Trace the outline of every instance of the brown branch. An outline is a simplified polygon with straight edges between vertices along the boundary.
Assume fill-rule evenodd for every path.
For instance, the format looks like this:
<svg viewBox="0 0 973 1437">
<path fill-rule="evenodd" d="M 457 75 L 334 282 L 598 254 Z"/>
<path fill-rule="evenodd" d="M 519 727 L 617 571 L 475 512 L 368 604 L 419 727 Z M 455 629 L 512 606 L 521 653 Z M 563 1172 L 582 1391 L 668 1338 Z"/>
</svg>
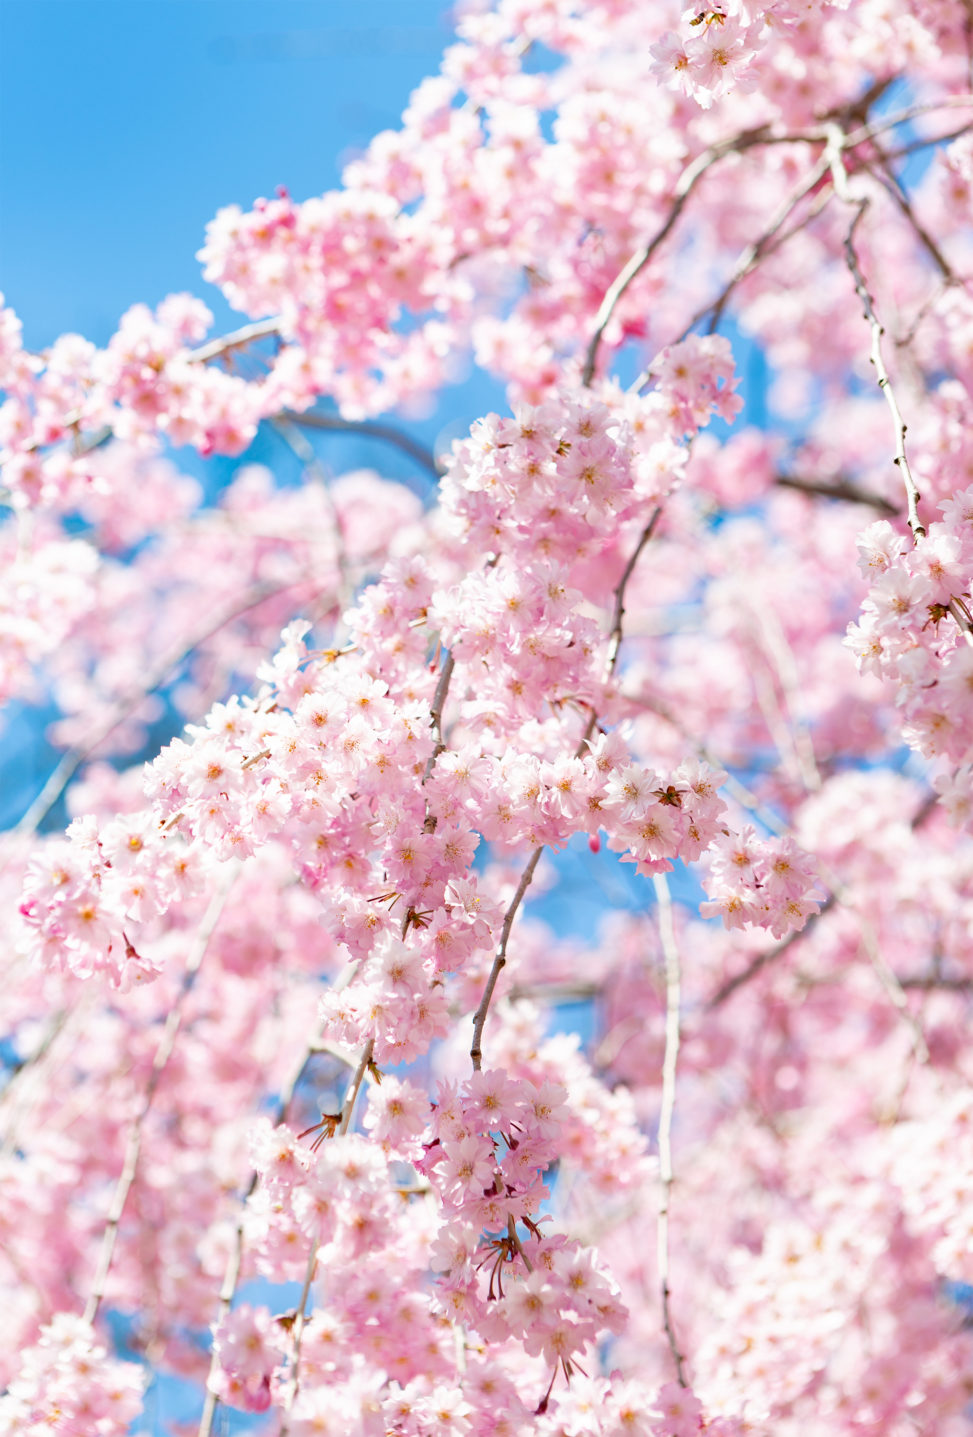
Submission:
<svg viewBox="0 0 973 1437">
<path fill-rule="evenodd" d="M 696 185 L 709 168 L 730 153 L 742 154 L 755 146 L 806 143 L 826 143 L 836 116 L 846 120 L 864 117 L 870 107 L 890 86 L 893 78 L 887 77 L 876 82 L 854 102 L 831 113 L 823 126 L 801 131 L 775 134 L 766 126 L 757 127 L 713 145 L 696 157 L 683 171 L 676 183 L 669 211 L 663 223 L 650 240 L 633 254 L 607 290 L 597 313 L 582 372 L 582 385 L 589 388 L 594 376 L 599 349 L 606 329 L 622 297 L 672 231 Z M 850 143 L 857 144 L 891 127 L 939 105 L 915 106 L 872 125 L 866 125 L 852 136 Z"/>
<path fill-rule="evenodd" d="M 588 346 L 582 373 L 582 386 L 590 387 L 596 369 L 598 353 L 604 334 L 623 295 L 652 258 L 674 228 L 686 204 L 697 184 L 709 168 L 730 153 L 742 153 L 755 145 L 793 142 L 806 136 L 773 136 L 765 125 L 713 145 L 696 157 L 683 171 L 676 183 L 667 217 L 651 239 L 632 255 L 607 290 L 595 318 L 594 330 Z"/>
<path fill-rule="evenodd" d="M 958 993 L 973 993 L 973 978 L 963 977 L 950 977 L 934 974 L 928 975 L 897 975 L 897 981 L 903 990 L 940 991 Z"/>
<path fill-rule="evenodd" d="M 445 701 L 455 666 L 453 655 L 450 650 L 443 662 L 430 710 L 430 727 L 433 733 L 434 745 L 427 761 L 421 784 L 426 784 L 441 753 L 445 751 L 446 746 L 442 734 L 442 718 Z"/>
<path fill-rule="evenodd" d="M 260 1175 L 253 1169 L 240 1198 L 240 1213 L 235 1228 L 233 1245 L 225 1269 L 218 1300 L 217 1316 L 213 1325 L 217 1326 L 231 1308 L 242 1268 L 243 1254 L 243 1210 L 247 1201 L 257 1188 Z M 281 1091 L 272 1120 L 274 1128 L 285 1122 L 290 1105 L 310 1062 L 319 1051 L 319 1033 L 316 1032 L 309 1041 L 291 1075 Z M 214 1420 L 221 1402 L 213 1389 L 213 1380 L 221 1368 L 215 1350 L 212 1354 L 203 1409 L 196 1437 L 211 1437 Z M 358 964 L 350 964 L 341 982 L 341 988 L 355 974 Z"/>
<path fill-rule="evenodd" d="M 353 597 L 353 587 L 350 576 L 346 537 L 340 514 L 335 503 L 325 470 L 312 446 L 287 415 L 271 421 L 272 426 L 302 464 L 306 475 L 310 477 L 324 497 L 329 510 L 336 543 L 336 559 L 339 577 L 339 592 L 337 596 L 338 615 L 342 613 Z"/>
<path fill-rule="evenodd" d="M 781 235 L 780 231 L 800 202 L 817 186 L 828 171 L 828 162 L 822 155 L 809 173 L 791 192 L 780 206 L 763 233 L 743 251 L 722 291 L 715 300 L 694 315 L 685 328 L 679 339 L 684 340 L 706 314 L 711 313 L 708 333 L 715 332 L 736 287 L 771 253 L 794 234 L 798 232 L 818 214 L 822 205 L 813 209 L 802 222 Z M 829 195 L 824 197 L 824 205 L 829 200 Z"/>
<path fill-rule="evenodd" d="M 865 142 L 873 140 L 877 136 L 923 115 L 935 112 L 941 109 L 964 108 L 973 107 L 973 95 L 943 97 L 941 100 L 920 103 L 881 117 L 862 126 L 859 130 L 851 132 L 846 138 L 846 148 L 855 148 Z M 966 133 L 967 125 L 960 133 Z M 924 143 L 935 143 L 931 140 Z"/>
<path fill-rule="evenodd" d="M 507 948 L 513 923 L 533 876 L 545 846 L 540 844 L 532 853 L 523 872 L 512 900 L 505 913 L 501 930 L 501 936 L 496 955 L 479 1005 L 473 1019 L 473 1039 L 470 1052 L 474 1070 L 480 1071 L 482 1063 L 482 1034 L 497 981 L 505 964 Z"/>
<path fill-rule="evenodd" d="M 921 222 L 915 212 L 908 195 L 894 171 L 888 156 L 874 137 L 871 144 L 879 158 L 882 173 L 878 174 L 869 166 L 869 171 L 891 197 L 905 217 L 916 236 L 933 261 L 946 284 L 952 286 L 961 282 L 936 241 Z"/>
<path fill-rule="evenodd" d="M 881 496 L 859 487 L 851 481 L 843 479 L 832 481 L 817 480 L 793 475 L 780 474 L 775 477 L 774 483 L 779 487 L 787 488 L 804 493 L 859 504 L 873 508 L 879 512 L 893 516 L 901 513 L 900 507 Z"/>
<path fill-rule="evenodd" d="M 654 510 L 643 530 L 614 591 L 614 605 L 606 664 L 606 677 L 611 677 L 616 667 L 623 634 L 624 604 L 627 586 L 641 554 L 646 545 L 652 538 L 662 513 L 662 508 L 660 504 Z"/>
<path fill-rule="evenodd" d="M 26 1094 L 22 1085 L 29 1074 L 35 1074 L 59 1037 L 72 1021 L 76 1022 L 82 1015 L 82 1000 L 78 1000 L 69 1008 L 63 1008 L 54 1013 L 37 1046 L 32 1052 L 14 1065 L 0 1094 L 0 1111 L 10 1106 L 6 1126 L 0 1139 L 0 1158 L 6 1157 L 15 1149 L 21 1120 L 30 1107 L 32 1096 L 29 1082 Z"/>
<path fill-rule="evenodd" d="M 311 411 L 301 413 L 287 410 L 277 417 L 296 425 L 325 431 L 350 433 L 372 438 L 397 447 L 438 480 L 446 468 L 436 458 L 433 452 L 398 427 L 380 421 L 364 420 L 355 421 L 343 419 L 339 416 L 324 415 Z"/>
<path fill-rule="evenodd" d="M 948 143 L 969 133 L 973 128 L 973 124 L 968 123 L 953 130 L 940 135 L 924 137 L 920 137 L 906 144 L 886 152 L 886 158 L 891 161 L 907 157 L 920 150 Z"/>
<path fill-rule="evenodd" d="M 843 895 L 834 889 L 828 895 L 818 912 L 811 914 L 803 929 L 792 932 L 774 947 L 755 957 L 741 973 L 723 983 L 705 1006 L 708 1012 L 720 1006 L 741 987 L 784 954 L 797 940 L 807 935 L 824 914 L 844 900 Z M 926 796 L 911 818 L 910 825 L 913 831 L 918 830 L 936 809 L 939 797 L 934 791 Z M 911 985 L 902 981 L 903 988 Z"/>
<path fill-rule="evenodd" d="M 773 947 L 753 959 L 742 972 L 725 981 L 705 1005 L 707 1010 L 711 1011 L 722 1005 L 740 988 L 749 982 L 766 967 L 777 961 L 797 941 L 808 935 L 821 917 L 836 905 L 837 899 L 833 893 L 826 898 L 817 912 L 810 915 L 802 929 L 793 931 Z"/>
<path fill-rule="evenodd" d="M 526 893 L 545 846 L 540 844 L 533 852 L 523 872 L 517 889 L 503 920 L 500 942 L 482 998 L 474 1016 L 474 1035 L 470 1053 L 475 1071 L 480 1071 L 482 1057 L 481 1043 L 483 1028 L 497 981 L 506 961 L 506 953 L 513 921 Z M 610 678 L 616 667 L 623 634 L 624 604 L 627 586 L 641 553 L 653 535 L 662 512 L 661 506 L 657 506 L 644 527 L 614 591 L 614 607 L 605 667 L 605 679 Z M 592 711 L 575 751 L 575 758 L 581 758 L 597 723 L 597 714 Z"/>
</svg>

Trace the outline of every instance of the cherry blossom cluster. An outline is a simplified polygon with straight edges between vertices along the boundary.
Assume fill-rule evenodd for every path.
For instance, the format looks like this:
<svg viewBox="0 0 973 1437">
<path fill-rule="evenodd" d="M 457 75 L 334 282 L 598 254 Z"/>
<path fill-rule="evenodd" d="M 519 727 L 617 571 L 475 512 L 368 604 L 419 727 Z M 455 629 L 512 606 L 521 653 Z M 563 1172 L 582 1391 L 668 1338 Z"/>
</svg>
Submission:
<svg viewBox="0 0 973 1437">
<path fill-rule="evenodd" d="M 956 820 L 966 823 L 969 816 L 969 778 L 973 747 L 968 698 L 973 662 L 973 624 L 968 605 L 973 559 L 973 488 L 961 489 L 939 505 L 944 518 L 931 524 L 927 534 L 914 546 L 885 520 L 872 524 L 859 539 L 860 567 L 872 581 L 862 607 L 861 621 L 850 628 L 848 640 L 863 672 L 872 672 L 895 685 L 903 738 L 922 755 L 950 766 L 937 785 Z"/>
<path fill-rule="evenodd" d="M 705 879 L 708 901 L 699 908 L 703 916 L 721 916 L 727 929 L 755 923 L 781 938 L 790 930 L 802 928 L 810 915 L 820 911 L 821 899 L 814 892 L 818 877 L 813 864 L 789 837 L 772 841 L 759 839 L 751 825 L 740 834 L 718 839 L 709 852 Z"/>
<path fill-rule="evenodd" d="M 99 1437 L 124 1437 L 141 1410 L 144 1375 L 136 1364 L 115 1360 L 87 1322 L 63 1311 L 43 1328 L 36 1343 L 24 1353 L 19 1372 L 0 1399 L 0 1431 L 7 1437 L 36 1437 L 54 1431 L 81 1437 L 85 1434 L 95 1434 Z"/>
<path fill-rule="evenodd" d="M 74 334 L 33 353 L 11 308 L 0 306 L 0 703 L 55 715 L 46 736 L 65 756 L 16 830 L 0 837 L 0 1282 L 8 1339 L 0 1353 L 0 1432 L 118 1434 L 152 1424 L 145 1382 L 180 1375 L 199 1396 L 188 1430 L 213 1437 L 234 1408 L 267 1437 L 859 1437 L 864 1430 L 958 1437 L 970 1430 L 970 1005 L 973 1000 L 972 485 L 970 18 L 967 0 L 723 0 L 682 10 L 658 0 L 479 0 L 463 6 L 441 67 L 325 195 L 228 206 L 209 225 L 200 261 L 243 325 L 213 338 L 211 310 L 189 294 L 130 309 L 102 349 Z M 428 456 L 409 431 L 420 406 L 472 360 L 506 387 L 492 414 L 451 413 L 452 451 Z M 381 471 L 330 476 L 329 426 L 389 441 Z M 242 459 L 220 493 L 180 472 L 181 446 Z M 261 425 L 292 452 L 301 483 L 248 460 Z M 401 479 L 405 463 L 429 470 L 428 503 Z"/>
</svg>

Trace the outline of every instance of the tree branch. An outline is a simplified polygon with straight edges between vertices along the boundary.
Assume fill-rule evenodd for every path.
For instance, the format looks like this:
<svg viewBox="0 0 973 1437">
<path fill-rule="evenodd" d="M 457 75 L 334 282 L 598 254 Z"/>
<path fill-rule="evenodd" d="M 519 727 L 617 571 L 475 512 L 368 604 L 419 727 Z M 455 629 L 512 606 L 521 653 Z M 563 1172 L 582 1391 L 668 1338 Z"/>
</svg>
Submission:
<svg viewBox="0 0 973 1437">
<path fill-rule="evenodd" d="M 504 916 L 500 941 L 485 989 L 473 1020 L 474 1031 L 470 1054 L 474 1070 L 480 1071 L 482 1064 L 482 1050 L 481 1043 L 483 1030 L 497 981 L 506 961 L 506 955 L 510 934 L 514 920 L 533 877 L 544 848 L 542 844 L 533 851 L 522 874 L 513 898 Z"/>
<path fill-rule="evenodd" d="M 824 915 L 836 905 L 837 899 L 832 892 L 827 897 L 818 911 L 811 914 L 802 929 L 793 931 L 773 947 L 753 959 L 742 972 L 725 981 L 705 1005 L 708 1012 L 722 1005 L 740 988 L 746 984 L 766 967 L 775 962 L 797 941 L 807 935 Z"/>
<path fill-rule="evenodd" d="M 434 739 L 434 746 L 427 761 L 422 780 L 423 787 L 428 780 L 441 753 L 445 751 L 445 745 L 442 734 L 442 718 L 445 701 L 455 666 L 453 655 L 449 650 L 443 662 L 430 710 L 430 724 Z"/>
<path fill-rule="evenodd" d="M 247 1201 L 257 1188 L 259 1177 L 255 1170 L 251 1170 L 250 1177 L 240 1199 L 240 1210 L 235 1229 L 233 1245 L 227 1263 L 219 1294 L 217 1314 L 213 1327 L 217 1326 L 230 1309 L 237 1289 L 243 1260 L 243 1211 Z M 272 1119 L 274 1127 L 278 1127 L 285 1122 L 290 1104 L 310 1062 L 319 1050 L 320 1033 L 317 1029 L 307 1044 L 290 1077 L 283 1087 Z M 211 1356 L 210 1368 L 206 1386 L 204 1404 L 196 1437 L 211 1437 L 214 1419 L 221 1403 L 213 1388 L 213 1381 L 221 1366 L 215 1350 Z M 356 972 L 358 963 L 350 963 L 336 986 L 343 988 Z"/>
<path fill-rule="evenodd" d="M 370 437 L 398 448 L 438 480 L 445 471 L 445 467 L 438 462 L 433 452 L 398 427 L 380 421 L 364 420 L 354 421 L 310 411 L 300 413 L 287 410 L 277 417 L 296 425 L 331 432 L 342 432 Z"/>
<path fill-rule="evenodd" d="M 681 965 L 674 931 L 671 898 L 665 874 L 654 874 L 653 879 L 658 909 L 659 932 L 665 960 L 666 998 L 665 1044 L 662 1079 L 662 1095 L 658 1131 L 658 1142 L 660 1173 L 660 1198 L 657 1226 L 657 1254 L 664 1329 L 680 1387 L 686 1388 L 688 1384 L 672 1321 L 669 1279 L 669 1220 L 672 1188 L 674 1179 L 671 1146 L 671 1131 L 674 1112 L 678 1055 L 680 1043 L 680 1011 Z"/>
<path fill-rule="evenodd" d="M 284 1405 L 284 1412 L 278 1437 L 285 1437 L 289 1429 L 290 1414 L 300 1386 L 300 1362 L 303 1334 L 307 1319 L 306 1307 L 316 1268 L 319 1246 L 318 1242 L 312 1242 L 294 1325 L 290 1379 Z M 374 1042 L 370 1037 L 365 1044 L 353 1077 L 345 1095 L 336 1136 L 343 1136 L 348 1132 L 357 1098 L 372 1058 Z"/>
<path fill-rule="evenodd" d="M 815 217 L 820 209 L 815 209 L 799 224 L 782 236 L 780 231 L 799 203 L 817 186 L 828 171 L 828 161 L 822 156 L 809 173 L 794 189 L 781 205 L 762 234 L 742 252 L 731 275 L 717 299 L 693 316 L 680 337 L 684 339 L 707 313 L 712 312 L 707 332 L 712 333 L 716 331 L 733 291 L 760 263 L 770 253 L 778 247 L 775 241 L 783 242 Z M 824 198 L 825 205 L 830 196 Z"/>
<path fill-rule="evenodd" d="M 730 153 L 740 153 L 758 144 L 782 143 L 795 137 L 772 136 L 766 127 L 760 127 L 713 145 L 696 157 L 683 171 L 676 183 L 667 217 L 651 239 L 632 255 L 607 290 L 595 318 L 594 330 L 588 346 L 582 373 L 582 386 L 590 387 L 596 369 L 598 353 L 604 334 L 622 297 L 672 231 L 698 182 L 710 167 Z"/>
<path fill-rule="evenodd" d="M 919 518 L 917 506 L 920 496 L 909 466 L 905 448 L 906 427 L 898 407 L 884 359 L 881 342 L 884 330 L 876 314 L 854 245 L 855 232 L 871 202 L 868 197 L 857 198 L 850 191 L 849 179 L 842 153 L 852 142 L 836 124 L 829 124 L 827 154 L 837 196 L 845 203 L 854 207 L 856 212 L 846 235 L 844 245 L 846 261 L 871 332 L 870 361 L 875 369 L 878 384 L 884 394 L 893 419 L 896 448 L 894 462 L 900 471 L 906 491 L 909 526 L 916 542 L 925 536 L 926 530 Z"/>
<path fill-rule="evenodd" d="M 108 720 L 102 723 L 85 742 L 66 751 L 38 794 L 22 817 L 9 833 L 18 838 L 33 833 L 61 797 L 77 770 L 91 755 L 140 704 L 161 686 L 196 649 L 233 620 L 272 597 L 298 586 L 298 582 L 280 586 L 263 585 L 252 591 L 244 600 L 223 611 L 215 621 L 209 620 L 195 635 L 162 661 L 144 684 L 118 700 Z"/>
<path fill-rule="evenodd" d="M 86 1323 L 92 1324 L 97 1316 L 115 1250 L 120 1222 L 137 1173 L 144 1125 L 153 1104 L 160 1080 L 172 1054 L 183 1017 L 186 999 L 193 987 L 211 938 L 222 914 L 231 889 L 239 873 L 239 864 L 234 863 L 208 907 L 196 935 L 186 966 L 179 993 L 168 1015 L 162 1037 L 155 1055 L 140 1109 L 129 1130 L 122 1170 L 118 1179 L 108 1214 L 95 1275 L 83 1317 Z"/>
<path fill-rule="evenodd" d="M 255 340 L 280 333 L 280 317 L 272 317 L 251 323 L 214 340 L 210 341 L 198 348 L 189 352 L 187 359 L 193 363 L 206 363 L 211 360 L 245 347 Z"/>
<path fill-rule="evenodd" d="M 890 516 L 895 516 L 901 513 L 900 507 L 881 496 L 861 488 L 851 481 L 839 478 L 833 481 L 816 480 L 793 475 L 780 474 L 775 477 L 774 483 L 779 487 L 787 488 L 804 493 L 864 505 Z"/>
</svg>

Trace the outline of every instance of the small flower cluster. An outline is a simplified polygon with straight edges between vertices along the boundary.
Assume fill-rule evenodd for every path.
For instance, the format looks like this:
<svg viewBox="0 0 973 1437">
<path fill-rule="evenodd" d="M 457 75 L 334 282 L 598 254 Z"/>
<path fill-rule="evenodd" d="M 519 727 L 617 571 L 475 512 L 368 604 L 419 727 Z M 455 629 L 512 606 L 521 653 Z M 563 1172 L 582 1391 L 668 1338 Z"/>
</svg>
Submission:
<svg viewBox="0 0 973 1437">
<path fill-rule="evenodd" d="M 896 686 L 903 736 L 922 756 L 947 764 L 954 773 L 941 775 L 938 785 L 956 821 L 969 821 L 967 796 L 973 767 L 973 716 L 968 699 L 973 676 L 973 621 L 969 605 L 973 558 L 973 487 L 966 487 L 940 503 L 943 520 L 930 524 L 928 533 L 915 547 L 886 520 L 871 524 L 859 538 L 860 567 L 871 583 L 858 624 L 850 627 L 847 641 L 863 673 L 874 673 Z"/>
<path fill-rule="evenodd" d="M 764 16 L 750 21 L 749 14 L 754 7 L 735 0 L 721 0 L 711 5 L 692 5 L 683 15 L 684 28 L 680 34 L 669 30 L 650 50 L 654 63 L 653 72 L 660 82 L 693 98 L 701 108 L 707 109 L 733 89 L 751 92 L 758 82 L 750 69 L 759 49 Z"/>
<path fill-rule="evenodd" d="M 252 1412 L 264 1412 L 270 1407 L 272 1377 L 284 1358 L 285 1334 L 280 1326 L 275 1324 L 268 1308 L 241 1304 L 225 1314 L 214 1331 L 213 1349 L 218 1361 L 210 1386 L 215 1395 L 227 1405 Z"/>
<path fill-rule="evenodd" d="M 802 928 L 810 915 L 821 910 L 822 899 L 815 864 L 809 855 L 802 852 L 791 837 L 759 839 L 752 827 L 746 827 L 741 834 L 725 834 L 717 838 L 708 852 L 703 875 L 708 900 L 699 906 L 703 917 L 721 916 L 726 929 L 752 925 L 768 929 L 777 939 Z"/>
<path fill-rule="evenodd" d="M 158 964 L 137 952 L 125 932 L 166 908 L 171 900 L 192 890 L 189 884 L 180 882 L 172 862 L 159 864 L 155 851 L 144 839 L 139 824 L 118 820 L 101 830 L 91 817 L 72 822 L 63 840 L 53 840 L 30 864 L 25 876 L 20 914 L 27 927 L 31 948 L 46 967 L 84 977 L 103 972 L 114 986 L 128 988 L 157 974 Z"/>
<path fill-rule="evenodd" d="M 91 580 L 97 565 L 97 553 L 83 540 L 54 540 L 34 544 L 28 553 L 0 552 L 0 701 L 5 702 L 28 687 L 36 665 L 58 649 L 79 619 L 94 603 Z"/>
<path fill-rule="evenodd" d="M 22 1353 L 20 1369 L 0 1399 L 0 1434 L 4 1437 L 45 1437 L 53 1431 L 68 1437 L 125 1437 L 142 1408 L 144 1377 L 140 1367 L 110 1357 L 89 1323 L 70 1313 L 57 1313 L 42 1330 L 35 1344 Z"/>
<path fill-rule="evenodd" d="M 444 1220 L 433 1251 L 433 1265 L 441 1272 L 440 1297 L 451 1316 L 474 1326 L 491 1340 L 517 1339 L 529 1354 L 541 1356 L 547 1364 L 570 1375 L 577 1356 L 606 1328 L 619 1330 L 625 1315 L 616 1291 L 589 1251 L 561 1235 L 544 1238 L 537 1220 L 540 1208 L 550 1195 L 542 1177 L 557 1157 L 561 1123 L 567 1116 L 565 1089 L 549 1082 L 535 1083 L 495 1070 L 477 1072 L 463 1085 L 441 1085 L 433 1121 L 433 1138 L 417 1168 L 428 1177 L 441 1198 Z"/>
</svg>

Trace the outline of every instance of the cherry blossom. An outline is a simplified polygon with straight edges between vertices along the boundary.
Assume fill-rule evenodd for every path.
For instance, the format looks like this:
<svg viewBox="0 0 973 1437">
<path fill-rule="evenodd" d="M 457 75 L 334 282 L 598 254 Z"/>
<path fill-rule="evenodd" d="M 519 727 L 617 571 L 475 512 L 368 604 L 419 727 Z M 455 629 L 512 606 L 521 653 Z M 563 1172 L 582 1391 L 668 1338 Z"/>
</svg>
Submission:
<svg viewBox="0 0 973 1437">
<path fill-rule="evenodd" d="M 0 1433 L 149 1433 L 152 1381 L 183 1377 L 199 1398 L 188 1430 L 211 1437 L 230 1408 L 275 1437 L 625 1437 L 855 1437 L 867 1430 L 959 1437 L 970 1428 L 970 996 L 973 991 L 973 534 L 970 17 L 964 0 L 725 0 L 682 10 L 654 0 L 486 0 L 460 7 L 441 67 L 325 194 L 226 205 L 201 235 L 201 274 L 241 317 L 226 335 L 194 294 L 131 307 L 104 348 L 71 334 L 34 355 L 11 308 L 0 305 L 0 699 L 12 724 L 42 713 L 59 760 L 29 809 L 1 837 L 0 1282 L 5 1304 Z M 382 444 L 381 469 L 331 475 L 327 444 L 338 429 Z M 472 363 L 499 383 L 493 413 L 459 415 L 451 382 Z M 427 454 L 412 425 L 432 396 L 452 407 L 449 451 Z M 179 448 L 238 460 L 219 493 L 180 472 Z M 253 461 L 252 440 L 270 430 L 292 453 L 289 476 Z"/>
</svg>

